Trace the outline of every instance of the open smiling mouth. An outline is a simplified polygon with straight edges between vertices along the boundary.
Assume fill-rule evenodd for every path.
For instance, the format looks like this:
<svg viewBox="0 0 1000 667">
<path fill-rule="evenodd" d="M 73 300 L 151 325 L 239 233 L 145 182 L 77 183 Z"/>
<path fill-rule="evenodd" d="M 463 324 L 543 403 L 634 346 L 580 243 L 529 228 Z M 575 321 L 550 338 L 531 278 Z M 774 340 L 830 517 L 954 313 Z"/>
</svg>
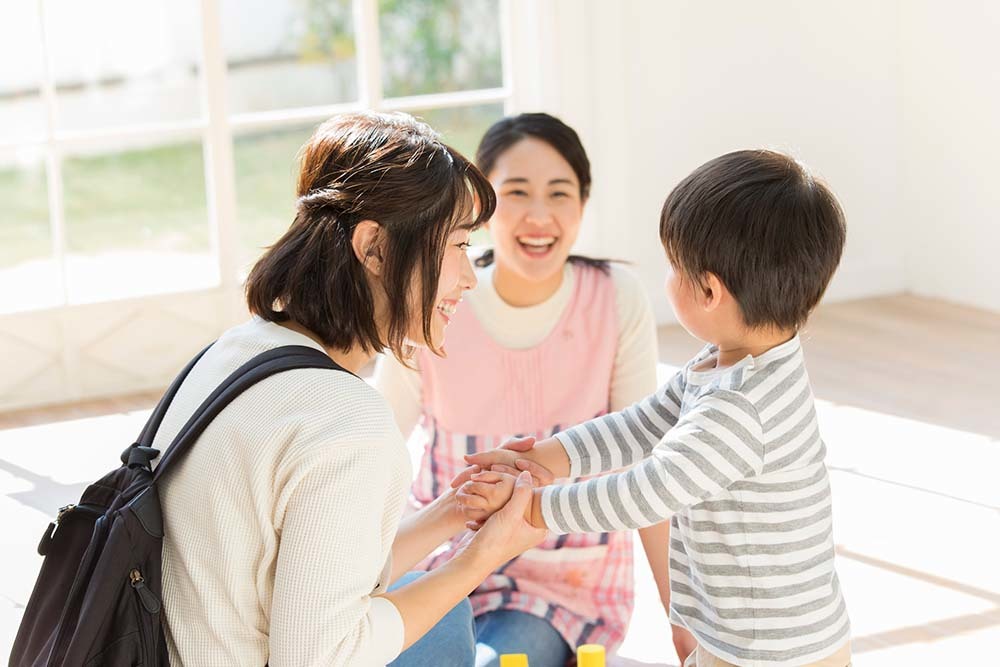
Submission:
<svg viewBox="0 0 1000 667">
<path fill-rule="evenodd" d="M 442 316 L 446 324 L 449 323 L 457 310 L 458 303 L 454 302 L 443 302 L 437 305 L 436 309 Z"/>
<path fill-rule="evenodd" d="M 558 241 L 558 238 L 554 236 L 519 236 L 516 239 L 521 249 L 528 255 L 541 257 L 547 255 Z"/>
</svg>

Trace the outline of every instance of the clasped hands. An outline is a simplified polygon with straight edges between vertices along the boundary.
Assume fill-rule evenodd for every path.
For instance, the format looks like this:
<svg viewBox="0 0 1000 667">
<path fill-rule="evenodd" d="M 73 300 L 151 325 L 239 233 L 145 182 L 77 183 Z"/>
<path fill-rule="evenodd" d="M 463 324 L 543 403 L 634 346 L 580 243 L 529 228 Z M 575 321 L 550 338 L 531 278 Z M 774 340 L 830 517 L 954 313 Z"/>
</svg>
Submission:
<svg viewBox="0 0 1000 667">
<path fill-rule="evenodd" d="M 554 481 L 554 474 L 546 468 L 524 456 L 535 444 L 534 437 L 508 439 L 500 448 L 465 456 L 468 467 L 452 481 L 451 487 L 455 489 L 459 506 L 466 520 L 466 527 L 473 531 L 478 531 L 492 515 L 505 507 L 513 496 L 519 476 L 524 473 L 530 474 L 532 487 L 546 486 Z M 526 504 L 524 517 L 526 522 L 538 528 L 542 525 L 536 499 Z"/>
</svg>

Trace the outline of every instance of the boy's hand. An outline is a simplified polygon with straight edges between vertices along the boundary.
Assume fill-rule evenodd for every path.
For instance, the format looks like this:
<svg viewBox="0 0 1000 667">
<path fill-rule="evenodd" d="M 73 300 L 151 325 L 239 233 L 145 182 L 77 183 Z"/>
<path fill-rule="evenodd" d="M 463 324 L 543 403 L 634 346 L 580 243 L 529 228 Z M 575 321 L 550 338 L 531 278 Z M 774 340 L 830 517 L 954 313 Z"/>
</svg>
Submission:
<svg viewBox="0 0 1000 667">
<path fill-rule="evenodd" d="M 498 472 L 485 471 L 470 473 L 470 480 L 465 482 L 459 487 L 456 495 L 459 505 L 467 520 L 466 527 L 475 531 L 491 516 L 505 506 L 513 495 L 517 478 L 516 476 Z"/>
<path fill-rule="evenodd" d="M 526 438 L 514 438 L 507 441 L 499 448 L 489 451 L 464 456 L 466 461 L 472 467 L 478 466 L 482 470 L 486 470 L 502 473 L 516 477 L 523 471 L 530 472 L 534 486 L 544 486 L 550 484 L 554 481 L 554 474 L 546 468 L 525 457 L 520 455 L 531 450 L 535 443 L 535 439 L 531 436 Z M 472 472 L 467 469 L 452 481 L 452 487 L 457 488 L 471 479 Z"/>
<path fill-rule="evenodd" d="M 536 546 L 544 540 L 547 534 L 546 529 L 533 526 L 527 518 L 531 512 L 533 495 L 530 475 L 523 473 L 516 478 L 512 488 L 509 502 L 487 520 L 468 543 L 465 552 L 473 558 L 489 564 L 489 569 L 492 570 L 528 549 Z"/>
</svg>

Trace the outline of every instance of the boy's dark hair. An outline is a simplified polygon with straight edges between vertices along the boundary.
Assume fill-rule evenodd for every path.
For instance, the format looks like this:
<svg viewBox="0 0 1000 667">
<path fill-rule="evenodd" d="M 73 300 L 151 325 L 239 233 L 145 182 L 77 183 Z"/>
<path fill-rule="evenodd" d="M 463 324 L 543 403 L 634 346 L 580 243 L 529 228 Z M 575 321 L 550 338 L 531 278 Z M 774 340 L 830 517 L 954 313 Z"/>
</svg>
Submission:
<svg viewBox="0 0 1000 667">
<path fill-rule="evenodd" d="M 844 213 L 832 192 L 795 159 L 770 150 L 747 150 L 730 153 L 705 163 L 682 181 L 668 196 L 661 213 L 660 236 L 671 264 L 684 276 L 698 285 L 706 272 L 715 273 L 736 299 L 747 327 L 801 328 L 821 298 L 841 258 L 846 236 Z"/>
<path fill-rule="evenodd" d="M 518 115 L 506 117 L 496 122 L 486 131 L 477 149 L 475 159 L 480 170 L 488 176 L 501 155 L 518 142 L 529 137 L 544 141 L 559 153 L 571 167 L 579 182 L 579 192 L 582 202 L 588 199 L 592 182 L 589 159 L 576 131 L 559 119 L 546 113 L 523 113 Z M 609 269 L 607 260 L 571 255 L 567 261 L 592 266 L 606 273 Z M 494 262 L 493 250 L 489 249 L 476 259 L 476 266 L 488 266 Z"/>
<path fill-rule="evenodd" d="M 288 231 L 257 261 L 246 282 L 245 291 L 250 312 L 275 323 L 294 319 L 319 337 L 329 347 L 345 349 L 357 344 L 370 353 L 388 347 L 400 360 L 406 357 L 406 333 L 412 317 L 409 295 L 413 284 L 419 284 L 423 334 L 429 342 L 440 268 L 449 235 L 458 228 L 476 229 L 493 214 L 496 196 L 490 183 L 471 162 L 443 142 L 430 127 L 406 114 L 361 112 L 336 116 L 320 125 L 300 153 L 297 213 Z M 386 328 L 380 332 L 374 318 L 374 303 L 364 267 L 353 252 L 352 237 L 357 223 L 371 219 L 379 224 L 384 239 L 381 280 L 389 310 Z"/>
</svg>

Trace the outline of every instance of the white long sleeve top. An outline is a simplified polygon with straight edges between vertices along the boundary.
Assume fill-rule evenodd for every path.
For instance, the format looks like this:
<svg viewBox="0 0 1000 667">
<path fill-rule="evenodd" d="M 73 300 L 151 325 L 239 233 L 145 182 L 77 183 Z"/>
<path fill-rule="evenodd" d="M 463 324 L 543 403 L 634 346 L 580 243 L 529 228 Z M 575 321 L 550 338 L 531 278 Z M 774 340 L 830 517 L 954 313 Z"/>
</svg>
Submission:
<svg viewBox="0 0 1000 667">
<path fill-rule="evenodd" d="M 163 586 L 167 644 L 172 665 L 366 666 L 387 664 L 400 653 L 405 630 L 396 606 L 375 594 L 386 590 L 392 548 L 412 474 L 404 444 L 388 405 L 372 387 L 347 372 L 303 368 L 272 376 L 243 393 L 210 424 L 184 461 L 161 482 L 160 491 L 165 524 Z M 154 444 L 163 450 L 203 399 L 232 371 L 262 351 L 286 344 L 320 347 L 307 337 L 257 318 L 227 331 L 192 370 L 167 413 Z"/>
</svg>

